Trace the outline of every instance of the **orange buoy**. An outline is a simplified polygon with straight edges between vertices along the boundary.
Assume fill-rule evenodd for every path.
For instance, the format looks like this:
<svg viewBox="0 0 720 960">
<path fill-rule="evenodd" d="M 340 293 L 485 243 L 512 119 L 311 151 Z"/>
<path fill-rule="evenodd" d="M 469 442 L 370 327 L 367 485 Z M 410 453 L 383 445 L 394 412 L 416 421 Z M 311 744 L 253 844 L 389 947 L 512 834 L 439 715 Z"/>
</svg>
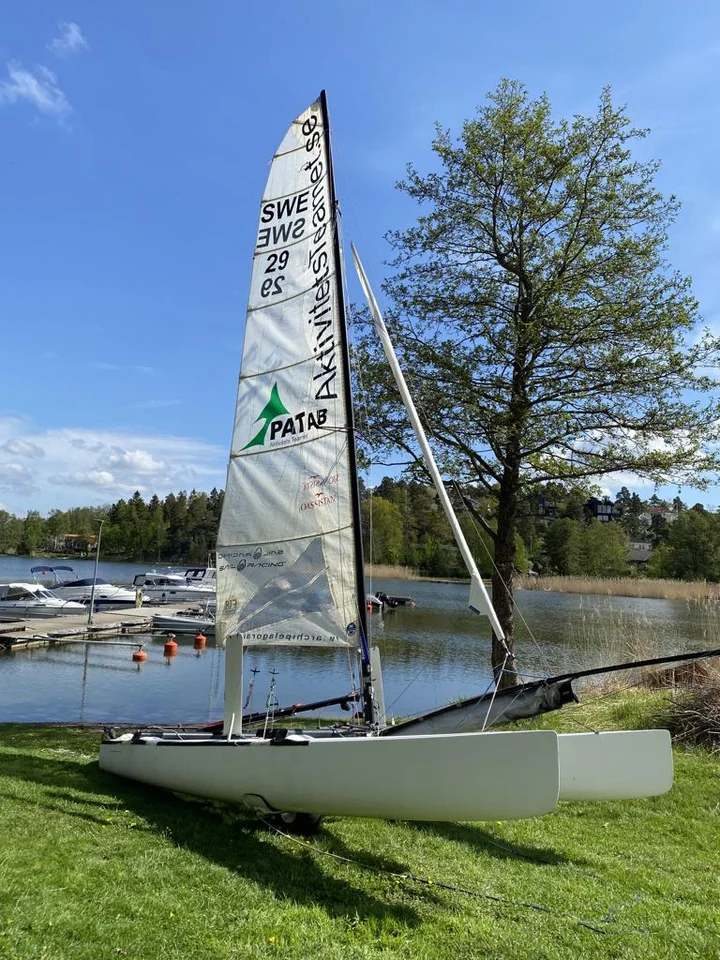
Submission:
<svg viewBox="0 0 720 960">
<path fill-rule="evenodd" d="M 206 645 L 207 639 L 202 633 L 198 633 L 194 639 L 194 649 L 203 649 Z"/>
<path fill-rule="evenodd" d="M 147 660 L 147 653 L 140 646 L 139 649 L 133 652 L 132 657 L 133 662 L 142 662 Z"/>
<path fill-rule="evenodd" d="M 177 655 L 178 649 L 178 645 L 175 639 L 175 634 L 170 634 L 167 640 L 164 645 L 164 653 L 166 657 L 173 657 Z"/>
</svg>

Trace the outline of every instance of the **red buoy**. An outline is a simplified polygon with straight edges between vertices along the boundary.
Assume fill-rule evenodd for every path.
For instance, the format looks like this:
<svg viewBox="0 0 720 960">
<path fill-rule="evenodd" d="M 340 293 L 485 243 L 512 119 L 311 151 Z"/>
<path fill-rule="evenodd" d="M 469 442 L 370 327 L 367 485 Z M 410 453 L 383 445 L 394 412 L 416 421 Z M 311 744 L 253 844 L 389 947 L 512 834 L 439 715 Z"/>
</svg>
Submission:
<svg viewBox="0 0 720 960">
<path fill-rule="evenodd" d="M 178 649 L 178 645 L 175 639 L 173 634 L 170 634 L 167 640 L 164 645 L 164 653 L 166 657 L 173 657 L 177 655 Z"/>
<path fill-rule="evenodd" d="M 147 654 L 141 647 L 132 653 L 132 660 L 135 662 L 142 662 L 147 660 Z"/>
<path fill-rule="evenodd" d="M 202 633 L 198 633 L 194 639 L 194 649 L 201 649 L 205 648 L 207 642 L 206 638 Z"/>
</svg>

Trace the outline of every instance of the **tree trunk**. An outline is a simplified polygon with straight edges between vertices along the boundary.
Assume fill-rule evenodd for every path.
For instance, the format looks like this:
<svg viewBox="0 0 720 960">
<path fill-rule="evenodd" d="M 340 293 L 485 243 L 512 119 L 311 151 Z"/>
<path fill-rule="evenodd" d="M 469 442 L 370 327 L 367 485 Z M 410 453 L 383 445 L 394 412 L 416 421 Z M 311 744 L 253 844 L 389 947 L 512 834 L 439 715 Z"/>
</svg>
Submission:
<svg viewBox="0 0 720 960">
<path fill-rule="evenodd" d="M 492 639 L 492 669 L 498 689 L 513 685 L 516 681 L 516 659 L 514 653 L 514 609 L 513 576 L 515 565 L 515 529 L 519 468 L 507 466 L 500 488 L 497 519 L 497 536 L 495 546 L 495 565 L 492 578 L 492 601 L 505 635 L 504 643 L 494 635 Z"/>
</svg>

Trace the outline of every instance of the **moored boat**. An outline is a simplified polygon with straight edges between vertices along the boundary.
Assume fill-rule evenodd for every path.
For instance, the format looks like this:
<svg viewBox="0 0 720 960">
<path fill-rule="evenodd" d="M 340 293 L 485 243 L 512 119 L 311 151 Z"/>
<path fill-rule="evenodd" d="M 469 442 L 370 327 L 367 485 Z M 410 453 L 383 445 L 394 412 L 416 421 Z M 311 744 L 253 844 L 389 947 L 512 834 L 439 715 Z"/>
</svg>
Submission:
<svg viewBox="0 0 720 960">
<path fill-rule="evenodd" d="M 195 635 L 200 633 L 206 636 L 215 636 L 215 620 L 214 616 L 199 611 L 195 613 L 188 611 L 187 613 L 170 615 L 155 614 L 152 619 L 152 626 L 155 631 Z"/>
<path fill-rule="evenodd" d="M 78 614 L 85 612 L 85 607 L 77 602 L 60 598 L 43 586 L 37 583 L 18 582 L 0 583 L 0 620 L 18 620 Z"/>
<path fill-rule="evenodd" d="M 155 571 L 149 571 L 135 575 L 133 582 L 133 587 L 142 591 L 151 603 L 167 603 L 179 601 L 196 601 L 201 602 L 214 601 L 215 595 L 215 586 L 214 581 L 190 582 L 181 574 L 163 573 Z"/>
<path fill-rule="evenodd" d="M 66 600 L 72 600 L 87 606 L 92 600 L 94 610 L 111 610 L 134 607 L 145 598 L 142 594 L 139 598 L 135 589 L 111 584 L 105 579 L 97 577 L 78 578 L 73 567 L 65 565 L 46 566 L 46 565 L 31 567 L 31 573 L 37 578 L 53 578 L 48 587 L 54 595 Z"/>
</svg>

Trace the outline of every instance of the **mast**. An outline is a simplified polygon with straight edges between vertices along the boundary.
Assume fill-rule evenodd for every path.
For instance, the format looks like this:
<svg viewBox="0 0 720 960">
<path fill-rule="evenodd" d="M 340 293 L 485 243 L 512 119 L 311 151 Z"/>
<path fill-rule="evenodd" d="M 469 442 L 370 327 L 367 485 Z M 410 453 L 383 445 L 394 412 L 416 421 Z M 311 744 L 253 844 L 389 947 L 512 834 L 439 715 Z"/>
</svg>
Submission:
<svg viewBox="0 0 720 960">
<path fill-rule="evenodd" d="M 334 254 L 337 270 L 335 283 L 338 308 L 338 318 L 341 331 L 344 357 L 343 376 L 351 483 L 351 494 L 355 550 L 355 560 L 360 636 L 362 691 L 364 720 L 371 725 L 375 720 L 365 598 L 364 570 L 359 489 L 355 443 L 355 431 L 349 360 L 349 350 L 346 313 L 342 277 L 342 264 L 338 220 L 338 205 L 336 196 L 328 110 L 325 90 L 320 95 L 329 179 L 330 204 L 332 213 Z"/>
</svg>

